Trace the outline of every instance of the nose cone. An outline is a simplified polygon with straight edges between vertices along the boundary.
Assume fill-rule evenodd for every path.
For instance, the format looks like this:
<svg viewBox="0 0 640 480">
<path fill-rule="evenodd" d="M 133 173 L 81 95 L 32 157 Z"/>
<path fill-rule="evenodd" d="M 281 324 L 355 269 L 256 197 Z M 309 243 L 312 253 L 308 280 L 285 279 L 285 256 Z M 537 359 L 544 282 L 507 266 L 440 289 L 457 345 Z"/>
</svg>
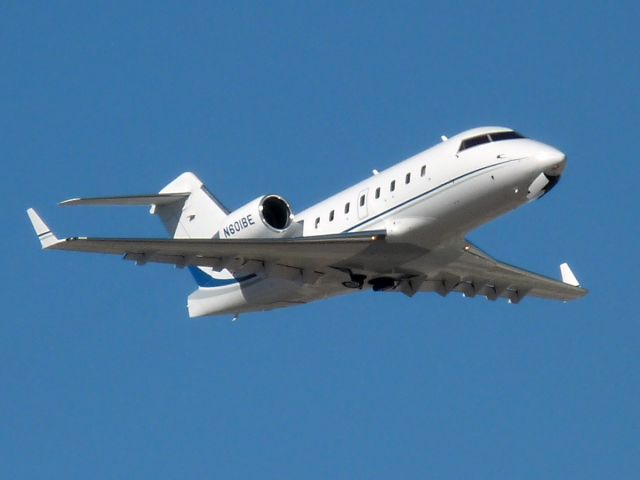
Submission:
<svg viewBox="0 0 640 480">
<path fill-rule="evenodd" d="M 539 174 L 529 187 L 527 197 L 531 200 L 539 199 L 556 186 L 560 179 L 566 165 L 566 157 L 564 153 L 550 146 L 545 145 L 533 155 L 532 159 L 535 163 L 535 169 Z"/>
<path fill-rule="evenodd" d="M 549 176 L 560 176 L 564 170 L 566 163 L 566 157 L 564 153 L 552 147 L 547 146 L 537 152 L 533 157 L 537 162 L 542 172 Z"/>
</svg>

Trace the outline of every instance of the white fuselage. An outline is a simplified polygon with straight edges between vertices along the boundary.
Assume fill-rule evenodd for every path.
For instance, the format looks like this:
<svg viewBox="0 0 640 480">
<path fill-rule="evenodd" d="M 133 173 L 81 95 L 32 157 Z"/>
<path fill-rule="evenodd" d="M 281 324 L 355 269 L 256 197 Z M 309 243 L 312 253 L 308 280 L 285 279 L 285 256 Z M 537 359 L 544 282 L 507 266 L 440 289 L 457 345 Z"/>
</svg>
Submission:
<svg viewBox="0 0 640 480">
<path fill-rule="evenodd" d="M 411 244 L 424 249 L 424 255 L 410 260 L 423 269 L 438 269 L 437 258 L 429 255 L 441 244 L 464 237 L 469 231 L 540 196 L 544 191 L 537 191 L 536 180 L 544 174 L 558 179 L 565 165 L 565 155 L 552 147 L 531 139 L 519 138 L 486 143 L 460 150 L 462 140 L 486 133 L 509 130 L 500 128 L 485 127 L 461 133 L 356 184 L 299 213 L 294 220 L 303 224 L 303 236 L 311 236 L 360 231 L 386 230 L 388 242 Z M 312 283 L 302 282 L 299 275 L 257 276 L 243 282 L 215 288 L 201 288 L 189 297 L 190 316 L 195 316 L 261 310 L 302 303 L 351 291 L 334 280 L 345 273 L 338 271 L 326 271 L 322 278 Z M 412 265 L 396 265 L 407 269 Z"/>
</svg>

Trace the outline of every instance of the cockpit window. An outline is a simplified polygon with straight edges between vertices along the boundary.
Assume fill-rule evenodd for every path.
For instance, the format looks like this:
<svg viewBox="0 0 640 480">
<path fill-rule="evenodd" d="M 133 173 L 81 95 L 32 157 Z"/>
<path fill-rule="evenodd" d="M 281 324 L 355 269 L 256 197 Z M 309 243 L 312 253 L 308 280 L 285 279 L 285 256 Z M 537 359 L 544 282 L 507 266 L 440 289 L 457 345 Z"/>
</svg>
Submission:
<svg viewBox="0 0 640 480">
<path fill-rule="evenodd" d="M 513 131 L 502 131 L 493 133 L 480 135 L 468 138 L 463 140 L 460 145 L 459 152 L 486 143 L 506 140 L 513 139 L 526 138 L 517 132 Z"/>
<path fill-rule="evenodd" d="M 489 143 L 491 141 L 488 135 L 480 135 L 473 137 L 468 138 L 462 141 L 459 151 L 462 151 L 485 143 Z"/>
<path fill-rule="evenodd" d="M 492 141 L 496 141 L 507 140 L 511 139 L 526 138 L 525 137 L 517 132 L 513 131 L 503 131 L 501 132 L 491 133 L 490 136 Z"/>
</svg>

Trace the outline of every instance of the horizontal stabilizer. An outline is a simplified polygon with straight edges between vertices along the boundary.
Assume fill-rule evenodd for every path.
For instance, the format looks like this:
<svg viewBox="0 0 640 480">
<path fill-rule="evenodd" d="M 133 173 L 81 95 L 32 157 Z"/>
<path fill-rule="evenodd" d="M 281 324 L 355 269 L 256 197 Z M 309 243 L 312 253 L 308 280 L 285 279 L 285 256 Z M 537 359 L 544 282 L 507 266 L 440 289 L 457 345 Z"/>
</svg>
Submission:
<svg viewBox="0 0 640 480">
<path fill-rule="evenodd" d="M 116 206 L 120 205 L 125 206 L 165 205 L 186 199 L 190 195 L 190 191 L 185 193 L 164 193 L 147 195 L 125 196 L 104 197 L 82 198 L 75 198 L 63 201 L 58 205 L 63 206 L 79 206 L 83 205 L 104 206 Z"/>
<path fill-rule="evenodd" d="M 47 248 L 59 242 L 58 238 L 56 238 L 49 228 L 35 210 L 31 208 L 27 209 L 27 213 L 34 229 L 41 243 L 42 248 Z"/>
</svg>

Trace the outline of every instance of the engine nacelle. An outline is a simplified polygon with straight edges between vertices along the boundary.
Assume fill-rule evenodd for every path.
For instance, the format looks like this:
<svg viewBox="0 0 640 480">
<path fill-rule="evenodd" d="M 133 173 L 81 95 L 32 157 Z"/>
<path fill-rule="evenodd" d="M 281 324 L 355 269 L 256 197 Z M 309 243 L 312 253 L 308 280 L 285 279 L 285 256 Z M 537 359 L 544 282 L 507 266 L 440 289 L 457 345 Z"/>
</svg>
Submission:
<svg viewBox="0 0 640 480">
<path fill-rule="evenodd" d="M 278 195 L 268 195 L 259 197 L 229 214 L 223 221 L 217 236 L 222 239 L 235 238 L 266 238 L 289 237 L 300 233 L 300 225 L 293 223 L 294 215 L 287 201 Z"/>
</svg>

